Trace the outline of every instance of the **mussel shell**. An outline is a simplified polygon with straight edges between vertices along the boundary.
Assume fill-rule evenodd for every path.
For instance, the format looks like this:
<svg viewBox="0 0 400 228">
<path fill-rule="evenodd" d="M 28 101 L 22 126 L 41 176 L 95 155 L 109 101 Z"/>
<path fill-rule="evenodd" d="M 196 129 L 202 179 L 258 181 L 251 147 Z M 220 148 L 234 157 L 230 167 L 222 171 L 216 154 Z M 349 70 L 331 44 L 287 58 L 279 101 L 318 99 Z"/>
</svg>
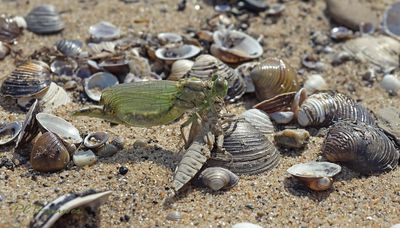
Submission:
<svg viewBox="0 0 400 228">
<path fill-rule="evenodd" d="M 107 132 L 96 132 L 88 134 L 86 137 L 85 136 L 84 143 L 85 147 L 90 148 L 90 149 L 97 148 L 104 145 L 108 140 L 109 138 L 109 136 Z M 94 138 L 95 142 L 90 141 Z"/>
<path fill-rule="evenodd" d="M 327 162 L 308 162 L 306 163 L 302 163 L 291 166 L 287 171 L 290 174 L 297 177 L 312 178 L 328 177 L 332 177 L 338 174 L 341 170 L 341 166 L 338 165 L 333 163 Z"/>
<path fill-rule="evenodd" d="M 395 169 L 399 162 L 399 151 L 395 146 L 395 145 L 384 133 L 381 129 L 362 122 L 356 122 L 340 121 L 329 128 L 328 132 L 323 144 L 322 151 L 327 159 L 332 162 L 340 162 L 349 168 L 363 174 L 370 174 Z"/>
<path fill-rule="evenodd" d="M 270 134 L 274 132 L 275 128 L 267 113 L 257 109 L 249 109 L 242 113 L 241 116 L 262 133 L 265 134 Z"/>
<path fill-rule="evenodd" d="M 238 184 L 239 180 L 239 177 L 235 174 L 229 170 L 224 168 L 218 167 L 209 167 L 205 169 L 204 169 L 199 176 L 199 177 L 204 185 L 210 188 L 215 191 L 222 190 L 230 189 L 231 188 Z"/>
<path fill-rule="evenodd" d="M 18 24 L 14 21 L 6 18 L 0 17 L 0 41 L 7 43 L 13 43 L 16 39 L 21 33 L 22 31 L 18 26 Z"/>
<path fill-rule="evenodd" d="M 5 145 L 15 140 L 18 136 L 20 132 L 22 127 L 21 123 L 17 122 L 13 122 L 5 124 L 4 125 L 0 127 L 0 146 Z"/>
<path fill-rule="evenodd" d="M 76 143 L 81 143 L 83 140 L 80 135 L 78 129 L 75 128 L 72 124 L 61 118 L 57 116 L 51 114 L 45 113 L 39 113 L 36 115 L 36 119 L 39 123 L 42 128 L 55 134 L 60 137 L 64 140 L 69 143 L 78 144 Z"/>
<path fill-rule="evenodd" d="M 85 91 L 89 98 L 95 101 L 100 101 L 101 94 L 103 89 L 110 87 L 114 85 L 119 84 L 118 78 L 116 77 L 112 74 L 105 72 L 101 72 L 94 74 L 90 77 L 84 80 L 84 87 Z"/>
<path fill-rule="evenodd" d="M 210 158 L 208 162 L 208 166 L 219 166 L 230 170 L 236 174 L 256 174 L 270 170 L 278 165 L 280 158 L 279 152 L 276 148 L 262 133 L 252 126 L 249 122 L 242 118 L 239 118 L 228 125 L 224 127 L 224 139 L 223 148 L 232 156 L 224 157 L 224 158 L 218 156 L 217 152 L 215 157 Z"/>
<path fill-rule="evenodd" d="M 78 40 L 70 40 L 64 39 L 56 42 L 55 45 L 58 51 L 60 51 L 64 56 L 71 57 L 75 57 L 79 56 L 82 51 L 82 42 Z"/>
<path fill-rule="evenodd" d="M 121 32 L 119 28 L 109 22 L 103 21 L 89 27 L 89 32 L 93 41 L 97 42 L 114 40 L 115 39 L 119 38 Z"/>
<path fill-rule="evenodd" d="M 45 63 L 40 61 L 32 60 L 21 65 L 14 70 L 6 79 L 3 83 L 1 87 L 1 93 L 5 96 L 10 96 L 15 98 L 32 96 L 39 93 L 48 88 L 50 84 L 51 80 L 51 75 L 49 66 Z"/>
<path fill-rule="evenodd" d="M 64 29 L 64 23 L 53 5 L 40 5 L 31 10 L 26 17 L 27 27 L 29 31 L 39 34 L 50 34 L 59 32 Z"/>
<path fill-rule="evenodd" d="M 193 57 L 199 54 L 201 50 L 199 47 L 192 45 L 188 45 L 186 44 L 182 45 L 177 45 L 167 46 L 157 49 L 155 52 L 156 57 L 161 60 L 173 61 L 183 59 L 188 59 Z"/>
<path fill-rule="evenodd" d="M 36 116 L 41 110 L 38 100 L 35 100 L 33 104 L 30 108 L 26 115 L 25 119 L 22 125 L 22 127 L 15 146 L 15 150 L 17 153 L 21 153 L 23 151 L 19 150 L 19 149 L 24 147 L 30 143 L 38 134 L 40 130 L 39 125 L 36 119 Z M 27 154 L 22 154 L 25 155 Z"/>
<path fill-rule="evenodd" d="M 97 192 L 93 190 L 90 190 L 85 192 L 79 193 L 72 193 L 59 197 L 45 206 L 35 215 L 33 220 L 30 223 L 29 227 L 31 228 L 54 227 L 52 226 L 59 227 L 65 226 L 65 224 L 57 224 L 57 221 L 66 214 L 75 214 L 70 212 L 77 208 L 84 207 L 84 209 L 79 211 L 80 213 L 91 212 L 97 212 L 92 210 L 93 209 L 99 207 L 102 203 L 106 201 L 108 197 L 112 192 L 111 191 Z M 89 216 L 86 222 L 89 223 L 94 219 Z M 89 224 L 88 227 L 92 227 L 100 221 L 98 221 L 94 224 Z M 90 215 L 93 216 L 98 217 L 95 213 Z M 81 224 L 83 228 L 86 224 Z"/>
<path fill-rule="evenodd" d="M 295 71 L 288 63 L 281 59 L 272 58 L 268 58 L 255 67 L 251 73 L 251 77 L 254 85 L 257 97 L 261 101 L 269 99 L 281 94 L 299 90 L 299 84 L 297 79 L 297 75 Z"/>
</svg>

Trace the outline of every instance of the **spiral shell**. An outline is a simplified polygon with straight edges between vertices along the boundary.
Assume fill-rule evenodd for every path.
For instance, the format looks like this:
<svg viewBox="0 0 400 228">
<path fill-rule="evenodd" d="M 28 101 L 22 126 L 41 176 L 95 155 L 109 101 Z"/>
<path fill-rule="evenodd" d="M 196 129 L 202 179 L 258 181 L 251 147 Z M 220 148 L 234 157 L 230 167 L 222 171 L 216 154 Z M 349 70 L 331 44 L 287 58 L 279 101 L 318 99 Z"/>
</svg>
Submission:
<svg viewBox="0 0 400 228">
<path fill-rule="evenodd" d="M 50 70 L 49 66 L 45 63 L 40 61 L 32 60 L 21 65 L 14 70 L 6 79 L 3 83 L 1 87 L 1 93 L 5 96 L 10 96 L 15 98 L 32 96 L 42 92 L 47 89 L 51 82 L 50 74 Z"/>
<path fill-rule="evenodd" d="M 274 145 L 258 130 L 243 118 L 240 118 L 235 120 L 228 125 L 224 127 L 224 133 L 225 137 L 224 139 L 223 148 L 230 154 L 225 157 L 212 157 L 207 164 L 210 166 L 219 166 L 230 170 L 236 174 L 256 174 L 270 170 L 279 164 L 280 154 Z"/>
<path fill-rule="evenodd" d="M 257 97 L 260 100 L 266 100 L 274 97 L 283 93 L 295 91 L 299 90 L 299 84 L 297 80 L 297 76 L 295 71 L 288 63 L 281 59 L 269 58 L 260 63 L 251 73 L 251 77 L 254 84 Z"/>
<path fill-rule="evenodd" d="M 53 5 L 40 5 L 31 10 L 26 17 L 27 27 L 29 31 L 39 34 L 50 34 L 59 32 L 64 29 L 64 23 Z"/>
<path fill-rule="evenodd" d="M 190 71 L 187 73 L 186 77 L 194 77 L 199 78 L 203 80 L 209 80 L 212 76 L 216 75 L 224 77 L 228 82 L 228 92 L 227 98 L 231 101 L 236 101 L 245 93 L 246 89 L 246 84 L 243 79 L 239 76 L 236 71 L 216 58 L 210 55 L 201 55 L 196 58 L 195 62 Z"/>
<path fill-rule="evenodd" d="M 341 121 L 330 127 L 323 144 L 322 151 L 327 159 L 332 162 L 340 162 L 349 168 L 363 174 L 370 174 L 395 169 L 399 162 L 399 151 L 395 146 L 395 145 L 380 129 L 362 122 L 355 122 Z"/>
<path fill-rule="evenodd" d="M 64 169 L 67 165 L 70 159 L 69 151 L 67 149 L 60 138 L 51 132 L 47 132 L 40 136 L 34 145 L 30 157 L 30 161 L 33 169 L 42 172 L 51 172 L 58 171 Z"/>
<path fill-rule="evenodd" d="M 238 184 L 239 178 L 236 174 L 235 174 L 228 170 L 224 168 L 218 167 L 209 167 L 202 171 L 199 177 L 204 185 L 210 188 L 215 191 L 221 190 L 225 190 L 233 187 Z"/>
<path fill-rule="evenodd" d="M 299 108 L 298 112 L 296 113 L 298 122 L 301 126 L 328 126 L 339 120 L 355 120 L 367 123 L 373 125 L 375 124 L 375 119 L 372 113 L 363 106 L 351 98 L 343 94 L 334 92 L 325 92 L 312 95 L 304 101 Z"/>
</svg>

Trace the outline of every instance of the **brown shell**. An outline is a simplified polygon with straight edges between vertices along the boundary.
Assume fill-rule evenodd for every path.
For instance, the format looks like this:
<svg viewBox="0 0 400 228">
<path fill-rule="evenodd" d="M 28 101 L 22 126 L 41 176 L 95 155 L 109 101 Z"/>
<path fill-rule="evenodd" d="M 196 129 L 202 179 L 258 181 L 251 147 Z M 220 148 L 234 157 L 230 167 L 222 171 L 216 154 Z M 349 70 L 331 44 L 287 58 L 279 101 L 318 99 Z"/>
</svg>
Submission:
<svg viewBox="0 0 400 228">
<path fill-rule="evenodd" d="M 257 97 L 260 100 L 266 100 L 274 97 L 283 93 L 289 93 L 287 92 L 297 91 L 299 88 L 299 84 L 297 79 L 297 75 L 294 69 L 285 61 L 281 59 L 273 58 L 268 58 L 262 62 L 252 71 L 250 75 L 252 79 L 254 84 Z"/>
<path fill-rule="evenodd" d="M 273 144 L 258 130 L 243 118 L 239 118 L 228 125 L 224 127 L 225 136 L 223 146 L 224 149 L 230 154 L 223 157 L 212 157 L 207 164 L 210 166 L 219 166 L 230 170 L 236 174 L 255 174 L 267 171 L 277 166 L 279 162 L 280 158 L 279 152 Z M 217 152 L 215 156 L 218 156 Z"/>
<path fill-rule="evenodd" d="M 28 156 L 30 154 L 26 154 L 27 150 L 21 150 L 21 148 L 23 148 L 27 146 L 38 134 L 40 130 L 40 128 L 37 120 L 36 119 L 36 114 L 38 114 L 41 110 L 38 100 L 35 100 L 33 104 L 30 108 L 27 114 L 23 123 L 22 128 L 17 140 L 15 147 L 15 152 L 16 152 L 24 156 Z"/>
<path fill-rule="evenodd" d="M 370 174 L 395 169 L 399 162 L 399 152 L 392 140 L 387 137 L 381 129 L 374 127 L 362 122 L 355 122 L 341 121 L 330 127 L 323 144 L 322 151 L 327 159 L 332 162 L 340 162 L 349 168 L 363 174 Z"/>
<path fill-rule="evenodd" d="M 14 70 L 6 79 L 3 83 L 1 87 L 1 91 L 2 95 L 6 96 L 10 96 L 15 98 L 32 96 L 41 92 L 48 88 L 51 82 L 51 72 L 49 66 L 45 63 L 41 61 L 33 60 L 21 65 Z"/>
</svg>

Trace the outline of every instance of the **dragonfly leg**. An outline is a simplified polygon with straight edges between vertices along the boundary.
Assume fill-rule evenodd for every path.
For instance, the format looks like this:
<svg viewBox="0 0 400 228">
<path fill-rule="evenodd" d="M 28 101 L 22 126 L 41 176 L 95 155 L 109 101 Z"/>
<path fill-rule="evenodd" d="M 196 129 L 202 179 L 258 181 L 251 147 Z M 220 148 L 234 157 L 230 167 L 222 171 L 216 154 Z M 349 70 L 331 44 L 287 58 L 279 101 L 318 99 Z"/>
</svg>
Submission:
<svg viewBox="0 0 400 228">
<path fill-rule="evenodd" d="M 197 135 L 201 124 L 199 123 L 200 117 L 198 114 L 199 113 L 195 113 L 191 115 L 188 120 L 183 123 L 180 127 L 181 134 L 184 141 L 185 147 L 186 148 L 188 148 L 193 141 L 195 136 Z M 191 124 L 188 137 L 186 137 L 184 130 L 184 128 L 188 127 Z"/>
</svg>

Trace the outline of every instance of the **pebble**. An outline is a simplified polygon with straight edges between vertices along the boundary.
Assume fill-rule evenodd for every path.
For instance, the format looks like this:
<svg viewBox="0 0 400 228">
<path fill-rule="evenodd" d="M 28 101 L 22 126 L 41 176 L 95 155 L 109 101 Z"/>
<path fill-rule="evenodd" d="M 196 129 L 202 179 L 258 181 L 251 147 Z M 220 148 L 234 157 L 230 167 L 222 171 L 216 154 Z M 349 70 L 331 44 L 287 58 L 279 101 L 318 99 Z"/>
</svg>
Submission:
<svg viewBox="0 0 400 228">
<path fill-rule="evenodd" d="M 174 221 L 179 221 L 182 217 L 180 212 L 178 211 L 173 211 L 169 213 L 168 214 L 166 217 L 167 220 Z"/>
<path fill-rule="evenodd" d="M 386 90 L 389 94 L 396 94 L 397 92 L 400 88 L 400 81 L 395 75 L 391 74 L 386 74 L 380 84 L 382 88 Z"/>
<path fill-rule="evenodd" d="M 114 138 L 111 142 L 112 146 L 113 145 L 120 150 L 123 150 L 124 148 L 125 141 L 124 140 L 122 137 L 118 137 Z"/>
<path fill-rule="evenodd" d="M 297 149 L 302 148 L 306 145 L 310 137 L 310 135 L 308 131 L 303 129 L 285 129 L 285 130 L 278 132 L 274 135 L 274 139 L 277 145 L 287 148 L 293 148 Z"/>
<path fill-rule="evenodd" d="M 253 224 L 248 222 L 244 222 L 242 223 L 238 223 L 233 225 L 232 228 L 262 228 L 262 227 L 256 224 Z"/>
<path fill-rule="evenodd" d="M 123 166 L 119 167 L 119 168 L 118 172 L 119 170 L 119 174 L 124 175 L 126 175 L 128 171 L 129 171 L 127 167 Z"/>
<path fill-rule="evenodd" d="M 87 165 L 91 165 L 95 163 L 96 163 L 97 159 L 96 155 L 90 150 L 85 150 L 87 151 L 80 150 L 82 151 L 77 151 L 73 156 L 73 158 L 74 164 L 80 167 L 86 166 Z"/>
</svg>

